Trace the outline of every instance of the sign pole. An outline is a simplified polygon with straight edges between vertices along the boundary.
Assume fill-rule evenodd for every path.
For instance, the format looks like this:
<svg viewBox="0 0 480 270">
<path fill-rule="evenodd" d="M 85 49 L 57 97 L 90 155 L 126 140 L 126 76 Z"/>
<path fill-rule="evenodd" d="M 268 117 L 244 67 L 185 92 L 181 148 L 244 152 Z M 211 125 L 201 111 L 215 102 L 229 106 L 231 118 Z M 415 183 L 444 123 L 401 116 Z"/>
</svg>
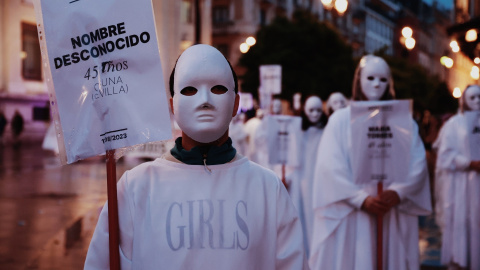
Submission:
<svg viewBox="0 0 480 270">
<path fill-rule="evenodd" d="M 286 164 L 282 163 L 281 171 L 282 175 L 282 179 L 281 180 L 287 190 L 288 190 L 288 186 L 286 182 L 285 171 L 285 165 Z"/>
<path fill-rule="evenodd" d="M 377 219 L 377 270 L 383 270 L 383 216 L 378 214 Z M 383 191 L 383 184 L 380 180 L 377 185 L 377 194 L 380 196 Z"/>
<path fill-rule="evenodd" d="M 120 270 L 119 244 L 119 232 L 118 209 L 117 195 L 116 176 L 116 164 L 114 156 L 116 150 L 107 150 L 106 155 L 107 181 L 108 208 L 109 239 L 109 248 L 110 266 L 110 270 Z"/>
</svg>

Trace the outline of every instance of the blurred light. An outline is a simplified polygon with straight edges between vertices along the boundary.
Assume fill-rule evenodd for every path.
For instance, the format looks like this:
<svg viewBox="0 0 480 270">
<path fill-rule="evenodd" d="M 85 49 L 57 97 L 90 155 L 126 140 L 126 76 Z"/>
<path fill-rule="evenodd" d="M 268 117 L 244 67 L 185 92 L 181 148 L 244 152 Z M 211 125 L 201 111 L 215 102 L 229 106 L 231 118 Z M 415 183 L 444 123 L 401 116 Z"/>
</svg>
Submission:
<svg viewBox="0 0 480 270">
<path fill-rule="evenodd" d="M 20 57 L 22 60 L 27 58 L 27 53 L 25 51 L 21 51 L 20 53 Z"/>
<path fill-rule="evenodd" d="M 480 77 L 480 71 L 479 67 L 475 66 L 472 66 L 472 69 L 470 74 L 473 79 L 478 80 Z"/>
<path fill-rule="evenodd" d="M 467 31 L 465 36 L 465 40 L 468 42 L 472 42 L 476 40 L 477 40 L 477 31 L 475 29 L 471 29 Z"/>
<path fill-rule="evenodd" d="M 193 42 L 188 40 L 183 40 L 182 42 L 181 40 L 180 47 L 182 51 L 184 51 L 188 48 L 193 45 Z"/>
<path fill-rule="evenodd" d="M 442 56 L 440 59 L 441 64 L 448 68 L 454 67 L 453 66 L 454 62 L 453 59 L 450 58 L 446 56 Z"/>
<path fill-rule="evenodd" d="M 474 60 L 475 65 L 476 64 L 480 64 L 480 58 L 478 57 L 477 56 Z"/>
<path fill-rule="evenodd" d="M 336 0 L 335 4 L 335 8 L 339 14 L 342 14 L 347 10 L 348 4 L 347 0 Z"/>
<path fill-rule="evenodd" d="M 241 43 L 243 44 L 240 44 L 240 50 L 243 54 L 244 53 L 248 52 L 249 48 L 249 45 L 245 43 Z"/>
<path fill-rule="evenodd" d="M 402 36 L 406 38 L 411 38 L 413 34 L 413 30 L 409 27 L 404 27 L 401 32 L 402 32 Z"/>
<path fill-rule="evenodd" d="M 405 45 L 407 49 L 412 50 L 415 46 L 415 39 L 414 39 L 410 37 L 405 40 Z"/>
<path fill-rule="evenodd" d="M 460 89 L 459 87 L 455 87 L 453 93 L 452 92 L 453 96 L 453 97 L 458 98 L 460 98 L 462 94 Z"/>
<path fill-rule="evenodd" d="M 330 8 L 332 5 L 333 0 L 321 0 L 322 4 L 327 7 Z"/>
<path fill-rule="evenodd" d="M 457 41 L 455 40 L 454 40 L 450 42 L 450 46 L 453 50 L 454 47 L 458 47 L 459 46 Z"/>
<path fill-rule="evenodd" d="M 250 46 L 252 46 L 256 44 L 256 39 L 253 37 L 248 37 L 246 40 L 246 44 Z"/>
<path fill-rule="evenodd" d="M 452 51 L 455 53 L 459 52 L 460 48 L 458 47 L 454 47 L 453 46 Z"/>
</svg>

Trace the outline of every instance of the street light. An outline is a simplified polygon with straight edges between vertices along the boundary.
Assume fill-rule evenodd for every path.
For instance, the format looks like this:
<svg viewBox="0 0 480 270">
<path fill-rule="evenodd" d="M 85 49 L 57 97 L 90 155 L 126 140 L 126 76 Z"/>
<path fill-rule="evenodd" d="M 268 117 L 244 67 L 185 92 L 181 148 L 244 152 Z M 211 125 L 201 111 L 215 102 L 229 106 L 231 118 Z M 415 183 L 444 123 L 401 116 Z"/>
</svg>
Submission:
<svg viewBox="0 0 480 270">
<path fill-rule="evenodd" d="M 246 39 L 246 44 L 250 46 L 252 46 L 256 44 L 256 39 L 253 37 L 251 36 Z"/>
<path fill-rule="evenodd" d="M 450 58 L 446 56 L 442 56 L 440 59 L 441 64 L 448 68 L 454 67 L 453 66 L 454 62 L 453 59 Z"/>
<path fill-rule="evenodd" d="M 348 5 L 348 1 L 346 0 L 336 0 L 335 4 L 335 8 L 340 15 L 344 13 L 347 9 Z"/>
<path fill-rule="evenodd" d="M 457 41 L 455 40 L 454 40 L 450 42 L 450 47 L 451 47 L 453 52 L 455 53 L 459 52 L 460 49 Z"/>
<path fill-rule="evenodd" d="M 416 41 L 415 40 L 413 37 L 413 31 L 410 27 L 406 26 L 404 27 L 403 27 L 401 31 L 402 35 L 401 39 L 400 37 L 400 42 L 405 45 L 405 46 L 408 50 L 412 50 L 415 46 Z"/>
<path fill-rule="evenodd" d="M 480 77 L 480 71 L 479 67 L 475 66 L 472 66 L 472 68 L 470 74 L 473 79 L 478 80 Z"/>
<path fill-rule="evenodd" d="M 250 46 L 246 43 L 241 43 L 239 47 L 241 52 L 244 53 L 248 52 Z"/>
<path fill-rule="evenodd" d="M 452 94 L 454 98 L 460 98 L 462 94 L 462 93 L 459 87 L 455 87 L 453 92 Z"/>
<path fill-rule="evenodd" d="M 252 46 L 256 44 L 256 39 L 254 37 L 250 36 L 244 42 L 240 44 L 239 48 L 242 53 L 247 53 L 251 46 Z"/>
<path fill-rule="evenodd" d="M 477 56 L 474 60 L 475 65 L 476 64 L 480 64 L 480 58 L 478 57 Z"/>
<path fill-rule="evenodd" d="M 467 31 L 465 36 L 465 40 L 468 42 L 472 42 L 477 40 L 477 31 L 475 29 L 471 29 Z"/>
</svg>

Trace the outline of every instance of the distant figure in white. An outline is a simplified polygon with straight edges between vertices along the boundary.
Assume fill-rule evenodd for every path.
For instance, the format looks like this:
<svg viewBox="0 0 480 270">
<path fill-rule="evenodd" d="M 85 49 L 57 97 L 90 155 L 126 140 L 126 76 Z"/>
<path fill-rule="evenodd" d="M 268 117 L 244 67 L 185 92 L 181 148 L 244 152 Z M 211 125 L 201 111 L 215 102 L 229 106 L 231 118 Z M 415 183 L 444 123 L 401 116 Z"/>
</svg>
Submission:
<svg viewBox="0 0 480 270">
<path fill-rule="evenodd" d="M 466 88 L 461 98 L 460 112 L 450 118 L 443 126 L 436 141 L 433 145 L 437 152 L 435 188 L 436 198 L 436 219 L 442 231 L 441 263 L 449 265 L 449 269 L 480 269 L 480 162 L 478 158 L 480 154 L 480 148 L 478 144 L 473 144 L 470 139 L 475 139 L 479 142 L 480 125 L 478 115 L 472 112 L 480 112 L 480 85 L 471 85 Z M 477 124 L 469 127 L 467 114 L 472 114 Z"/>
<path fill-rule="evenodd" d="M 377 196 L 377 183 L 359 185 L 355 183 L 352 168 L 352 138 L 350 106 L 337 111 L 331 116 L 325 129 L 318 150 L 318 156 L 314 178 L 313 196 L 314 216 L 313 235 L 309 263 L 312 270 L 357 270 L 376 269 L 376 216 L 383 216 L 383 269 L 393 270 L 420 269 L 419 254 L 418 215 L 428 215 L 431 211 L 428 175 L 424 148 L 418 133 L 418 128 L 413 120 L 412 144 L 409 150 L 409 170 L 405 173 L 406 181 L 385 185 L 381 196 Z M 362 58 L 356 70 L 352 92 L 354 101 L 374 101 L 394 99 L 393 82 L 388 64 L 380 57 L 368 55 Z"/>
<path fill-rule="evenodd" d="M 297 207 L 302 223 L 304 234 L 304 241 L 306 245 L 307 256 L 312 237 L 313 219 L 312 194 L 314 170 L 317 156 L 318 146 L 328 119 L 326 115 L 323 111 L 323 105 L 322 101 L 318 96 L 312 95 L 305 100 L 301 114 L 302 120 L 302 136 L 300 148 L 300 167 L 296 168 L 291 177 L 292 179 L 289 188 L 289 193 L 295 206 Z"/>
<path fill-rule="evenodd" d="M 338 92 L 332 92 L 327 100 L 327 104 L 326 104 L 328 116 L 332 114 L 339 109 L 346 107 L 348 104 L 348 100 L 342 93 Z"/>
</svg>

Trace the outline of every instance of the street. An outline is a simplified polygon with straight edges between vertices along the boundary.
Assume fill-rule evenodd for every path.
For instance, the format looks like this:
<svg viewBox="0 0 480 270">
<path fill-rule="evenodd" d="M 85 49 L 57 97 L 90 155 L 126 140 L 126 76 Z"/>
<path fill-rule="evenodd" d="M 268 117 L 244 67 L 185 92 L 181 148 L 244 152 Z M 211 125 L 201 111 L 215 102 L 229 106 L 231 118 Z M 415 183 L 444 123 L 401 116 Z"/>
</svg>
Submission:
<svg viewBox="0 0 480 270">
<path fill-rule="evenodd" d="M 49 270 L 64 269 L 82 269 L 90 241 L 100 211 L 107 198 L 105 161 L 103 157 L 96 157 L 61 167 L 58 157 L 50 151 L 42 150 L 40 141 L 24 141 L 17 149 L 10 145 L 0 145 L 0 269 L 16 270 L 31 269 Z M 422 269 L 445 269 L 440 267 L 440 234 L 432 216 L 420 218 L 420 245 Z M 121 158 L 117 163 L 117 179 L 127 170 L 139 164 L 140 160 Z"/>
</svg>

